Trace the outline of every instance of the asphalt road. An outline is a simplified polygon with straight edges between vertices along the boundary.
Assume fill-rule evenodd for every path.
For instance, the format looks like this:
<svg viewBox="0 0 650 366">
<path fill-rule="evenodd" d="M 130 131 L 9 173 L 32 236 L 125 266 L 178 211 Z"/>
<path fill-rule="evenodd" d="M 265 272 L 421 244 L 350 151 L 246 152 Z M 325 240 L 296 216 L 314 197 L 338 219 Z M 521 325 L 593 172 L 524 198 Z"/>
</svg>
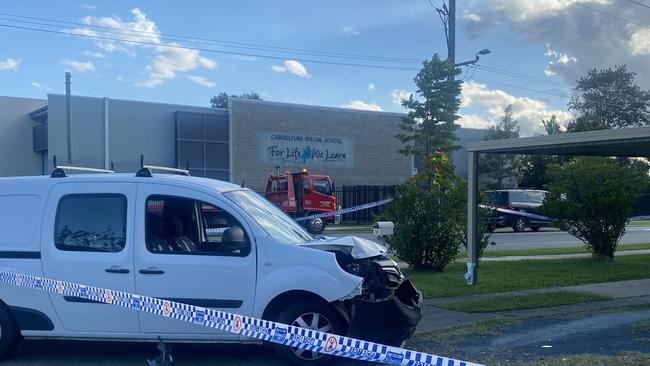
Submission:
<svg viewBox="0 0 650 366">
<path fill-rule="evenodd" d="M 521 233 L 516 233 L 507 228 L 497 230 L 492 234 L 491 239 L 497 245 L 491 246 L 486 250 L 499 249 L 528 249 L 539 248 L 562 247 L 577 247 L 583 245 L 581 241 L 572 236 L 567 233 L 555 228 L 542 228 L 537 232 L 528 231 Z M 625 244 L 646 243 L 650 242 L 650 226 L 632 226 L 627 229 L 626 233 L 621 240 L 621 244 Z M 362 237 L 371 240 L 376 240 L 376 237 L 371 234 L 347 233 L 328 233 L 325 235 L 334 236 L 339 236 L 352 235 Z"/>
<path fill-rule="evenodd" d="M 78 365 L 148 365 L 147 360 L 158 354 L 153 343 L 100 342 L 87 342 L 52 340 L 32 340 L 21 343 L 15 355 L 1 364 L 8 366 L 34 366 L 38 365 L 49 366 Z M 262 365 L 287 365 L 277 357 L 270 347 L 253 345 L 176 344 L 173 349 L 177 365 Z M 514 233 L 508 229 L 499 229 L 491 237 L 497 244 L 489 249 L 509 249 L 555 247 L 573 247 L 582 245 L 580 241 L 563 232 L 552 228 L 544 228 L 537 232 Z M 650 226 L 630 227 L 621 241 L 626 244 L 650 242 Z M 337 236 L 354 235 L 373 240 L 377 239 L 369 234 L 326 234 Z M 361 365 L 365 363 L 346 361 L 337 364 L 342 366 Z"/>
<path fill-rule="evenodd" d="M 160 353 L 156 350 L 156 344 L 137 342 L 93 342 L 50 340 L 31 340 L 22 342 L 15 354 L 10 358 L 2 362 L 2 366 L 54 366 L 87 365 L 126 366 L 148 365 L 147 360 L 152 359 Z M 288 364 L 282 361 L 269 346 L 228 344 L 175 344 L 172 351 L 176 366 L 237 366 L 241 365 L 264 366 L 287 366 Z M 351 366 L 364 365 L 364 363 L 349 361 L 345 361 L 336 364 L 342 366 Z"/>
</svg>

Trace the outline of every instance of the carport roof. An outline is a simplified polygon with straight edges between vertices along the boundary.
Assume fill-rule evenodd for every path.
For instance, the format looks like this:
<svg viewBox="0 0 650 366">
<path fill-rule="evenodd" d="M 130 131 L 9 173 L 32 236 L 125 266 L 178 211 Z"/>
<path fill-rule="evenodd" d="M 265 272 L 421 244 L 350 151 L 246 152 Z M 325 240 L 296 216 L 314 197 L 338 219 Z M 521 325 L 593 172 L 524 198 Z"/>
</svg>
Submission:
<svg viewBox="0 0 650 366">
<path fill-rule="evenodd" d="M 650 126 L 641 127 L 603 130 L 569 133 L 546 136 L 540 136 L 500 140 L 492 140 L 470 143 L 467 147 L 467 152 L 486 153 L 506 153 L 540 155 L 575 155 L 598 156 L 643 157 L 650 157 Z"/>
</svg>

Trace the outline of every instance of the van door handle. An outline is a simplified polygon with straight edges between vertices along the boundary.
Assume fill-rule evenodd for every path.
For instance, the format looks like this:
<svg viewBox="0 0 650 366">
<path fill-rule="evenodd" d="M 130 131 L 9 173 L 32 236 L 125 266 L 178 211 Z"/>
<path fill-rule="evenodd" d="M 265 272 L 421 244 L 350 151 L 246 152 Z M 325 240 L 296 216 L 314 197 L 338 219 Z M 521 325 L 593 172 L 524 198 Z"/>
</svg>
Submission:
<svg viewBox="0 0 650 366">
<path fill-rule="evenodd" d="M 155 267 L 148 267 L 150 268 L 138 270 L 140 274 L 164 274 L 164 271 L 159 269 Z"/>
<path fill-rule="evenodd" d="M 111 273 L 126 274 L 130 273 L 130 270 L 125 268 L 122 268 L 118 266 L 112 266 L 112 267 L 105 269 L 105 272 Z"/>
</svg>

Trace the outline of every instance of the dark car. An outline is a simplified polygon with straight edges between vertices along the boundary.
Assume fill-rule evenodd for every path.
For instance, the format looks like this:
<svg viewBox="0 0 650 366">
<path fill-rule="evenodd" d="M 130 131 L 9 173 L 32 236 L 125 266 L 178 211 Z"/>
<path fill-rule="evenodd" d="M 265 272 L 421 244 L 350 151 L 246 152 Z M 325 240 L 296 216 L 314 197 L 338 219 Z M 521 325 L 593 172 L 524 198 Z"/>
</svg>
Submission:
<svg viewBox="0 0 650 366">
<path fill-rule="evenodd" d="M 529 227 L 534 231 L 538 231 L 541 227 L 550 226 L 550 219 L 540 214 L 539 210 L 543 203 L 548 192 L 543 190 L 521 189 L 508 189 L 502 190 L 488 191 L 484 192 L 485 205 L 492 209 L 487 222 L 487 229 L 492 232 L 495 228 L 504 227 L 512 227 L 515 232 L 523 232 Z"/>
</svg>

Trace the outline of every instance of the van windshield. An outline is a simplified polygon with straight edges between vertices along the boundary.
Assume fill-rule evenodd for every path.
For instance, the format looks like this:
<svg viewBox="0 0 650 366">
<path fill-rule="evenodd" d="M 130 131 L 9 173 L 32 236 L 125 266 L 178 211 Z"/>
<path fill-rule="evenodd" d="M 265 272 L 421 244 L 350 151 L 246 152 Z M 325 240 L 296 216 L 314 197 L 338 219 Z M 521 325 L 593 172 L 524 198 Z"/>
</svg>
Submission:
<svg viewBox="0 0 650 366">
<path fill-rule="evenodd" d="M 225 197 L 234 203 L 256 221 L 265 231 L 270 236 L 282 242 L 293 244 L 298 244 L 310 242 L 314 240 L 312 236 L 308 233 L 298 224 L 281 210 L 267 200 L 258 195 L 251 191 L 241 190 L 223 193 Z"/>
</svg>

